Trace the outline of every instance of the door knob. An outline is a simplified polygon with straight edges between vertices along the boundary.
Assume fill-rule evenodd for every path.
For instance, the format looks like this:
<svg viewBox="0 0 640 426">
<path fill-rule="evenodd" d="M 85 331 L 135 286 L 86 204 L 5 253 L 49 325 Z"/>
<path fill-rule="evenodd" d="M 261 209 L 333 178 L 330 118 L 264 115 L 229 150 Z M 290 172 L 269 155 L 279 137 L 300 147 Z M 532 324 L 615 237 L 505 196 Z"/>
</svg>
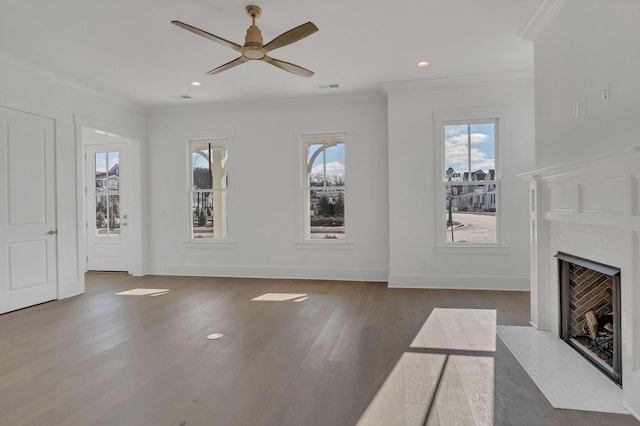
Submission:
<svg viewBox="0 0 640 426">
<path fill-rule="evenodd" d="M 56 230 L 52 230 L 54 229 L 50 230 L 46 233 L 49 235 L 53 235 L 57 234 L 58 231 Z"/>
</svg>

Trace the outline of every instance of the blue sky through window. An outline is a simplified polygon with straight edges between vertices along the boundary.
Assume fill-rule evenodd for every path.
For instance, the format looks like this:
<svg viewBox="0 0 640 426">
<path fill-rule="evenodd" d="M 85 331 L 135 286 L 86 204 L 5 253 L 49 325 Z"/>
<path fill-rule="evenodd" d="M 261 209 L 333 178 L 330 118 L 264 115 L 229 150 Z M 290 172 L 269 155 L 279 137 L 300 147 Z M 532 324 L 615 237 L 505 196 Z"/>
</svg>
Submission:
<svg viewBox="0 0 640 426">
<path fill-rule="evenodd" d="M 340 143 L 325 150 L 326 160 L 326 172 L 328 176 L 338 176 L 344 179 L 345 171 L 344 144 Z M 321 152 L 314 160 L 311 171 L 312 174 L 323 174 L 323 163 L 325 160 Z M 321 144 L 309 145 L 308 158 L 316 152 L 321 146 Z"/>
<path fill-rule="evenodd" d="M 209 166 L 207 159 L 202 155 L 193 152 L 192 156 L 193 168 L 208 168 Z"/>
<path fill-rule="evenodd" d="M 111 152 L 107 153 L 101 152 L 103 153 L 96 153 L 96 173 L 106 173 L 106 171 L 111 169 L 114 165 L 119 164 L 119 152 Z M 107 155 L 108 157 L 108 164 L 107 161 Z"/>
<path fill-rule="evenodd" d="M 479 124 L 471 124 L 469 128 L 467 124 L 453 125 L 446 125 L 444 129 L 445 133 L 445 171 L 451 167 L 456 172 L 462 173 L 469 170 L 469 153 L 471 162 L 471 171 L 475 171 L 481 168 L 485 173 L 490 169 L 495 169 L 495 123 L 491 122 Z M 470 130 L 470 141 L 469 138 L 469 130 Z"/>
<path fill-rule="evenodd" d="M 208 143 L 200 143 L 191 145 L 192 151 L 192 166 L 195 170 L 195 168 L 209 168 L 209 164 L 207 158 L 209 154 L 209 147 Z M 216 159 L 216 154 L 215 150 L 220 148 L 220 144 L 211 145 L 212 153 L 211 151 L 212 158 Z M 226 155 L 226 153 L 223 149 L 222 155 L 223 160 Z"/>
</svg>

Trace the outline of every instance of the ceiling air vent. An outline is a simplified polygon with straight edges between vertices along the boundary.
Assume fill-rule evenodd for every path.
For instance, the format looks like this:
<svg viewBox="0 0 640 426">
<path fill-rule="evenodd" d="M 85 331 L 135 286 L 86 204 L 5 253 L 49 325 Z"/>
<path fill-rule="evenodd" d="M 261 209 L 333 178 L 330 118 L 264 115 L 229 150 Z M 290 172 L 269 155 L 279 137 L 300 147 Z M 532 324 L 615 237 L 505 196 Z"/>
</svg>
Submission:
<svg viewBox="0 0 640 426">
<path fill-rule="evenodd" d="M 337 83 L 332 83 L 330 84 L 323 84 L 319 85 L 319 88 L 324 89 L 334 89 L 339 88 L 339 84 Z"/>
</svg>

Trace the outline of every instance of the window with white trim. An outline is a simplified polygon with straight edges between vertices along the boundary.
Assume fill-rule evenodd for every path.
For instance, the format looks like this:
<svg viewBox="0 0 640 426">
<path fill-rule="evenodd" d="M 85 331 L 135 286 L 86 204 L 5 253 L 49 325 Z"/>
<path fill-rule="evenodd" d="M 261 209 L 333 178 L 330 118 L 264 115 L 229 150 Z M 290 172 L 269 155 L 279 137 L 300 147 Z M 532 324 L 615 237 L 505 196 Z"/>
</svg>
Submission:
<svg viewBox="0 0 640 426">
<path fill-rule="evenodd" d="M 500 244 L 499 203 L 499 176 L 496 159 L 498 135 L 498 117 L 484 119 L 468 119 L 442 120 L 440 123 L 442 135 L 441 144 L 441 160 L 443 165 L 440 177 L 440 187 L 438 205 L 439 212 L 438 225 L 440 234 L 438 240 L 443 245 L 471 245 L 476 246 Z"/>
<path fill-rule="evenodd" d="M 201 139 L 189 141 L 189 184 L 190 190 L 189 199 L 190 221 L 190 239 L 194 241 L 227 239 L 227 202 L 228 180 L 228 139 Z"/>
<path fill-rule="evenodd" d="M 331 133 L 329 134 L 306 134 L 302 136 L 303 153 L 302 166 L 303 164 L 302 182 L 301 186 L 303 203 L 302 207 L 303 241 L 346 241 L 345 203 L 346 191 L 345 176 L 345 133 Z"/>
</svg>

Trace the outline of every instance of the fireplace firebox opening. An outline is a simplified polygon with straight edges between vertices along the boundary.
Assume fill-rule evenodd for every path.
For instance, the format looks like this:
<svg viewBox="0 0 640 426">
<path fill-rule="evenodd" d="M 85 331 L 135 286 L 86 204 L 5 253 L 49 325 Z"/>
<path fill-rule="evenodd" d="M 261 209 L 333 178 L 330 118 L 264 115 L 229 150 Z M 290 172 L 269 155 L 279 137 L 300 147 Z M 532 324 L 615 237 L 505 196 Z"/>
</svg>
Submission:
<svg viewBox="0 0 640 426">
<path fill-rule="evenodd" d="M 560 337 L 620 386 L 622 386 L 621 319 L 620 269 L 615 267 L 559 252 L 556 256 L 558 260 L 560 300 Z"/>
</svg>

